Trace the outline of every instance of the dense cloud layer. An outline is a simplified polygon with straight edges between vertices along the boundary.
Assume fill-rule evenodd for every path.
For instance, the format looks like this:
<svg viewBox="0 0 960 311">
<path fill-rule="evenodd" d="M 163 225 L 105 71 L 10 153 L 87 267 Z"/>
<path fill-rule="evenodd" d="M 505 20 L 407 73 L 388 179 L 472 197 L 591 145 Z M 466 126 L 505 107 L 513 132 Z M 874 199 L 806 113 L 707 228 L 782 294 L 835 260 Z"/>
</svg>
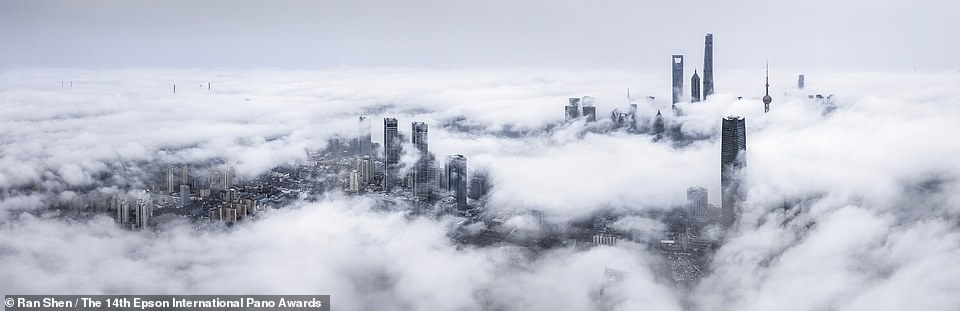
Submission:
<svg viewBox="0 0 960 311">
<path fill-rule="evenodd" d="M 673 117 L 663 99 L 652 106 L 639 101 L 641 118 L 649 118 L 660 109 L 689 136 L 704 138 L 683 146 L 623 132 L 593 133 L 582 122 L 559 126 L 566 97 L 595 95 L 600 117 L 614 108 L 626 109 L 623 89 L 667 99 L 667 81 L 621 72 L 536 72 L 529 70 L 477 72 L 343 69 L 325 72 L 77 71 L 16 71 L 0 75 L 0 190 L 0 293 L 92 292 L 97 293 L 330 293 L 336 305 L 351 309 L 380 309 L 385 302 L 399 309 L 683 309 L 785 309 L 900 310 L 919 305 L 932 310 L 950 310 L 960 304 L 959 269 L 951 264 L 960 253 L 960 159 L 960 146 L 948 137 L 960 129 L 960 78 L 955 74 L 808 74 L 808 91 L 790 89 L 792 74 L 772 76 L 774 103 L 771 113 L 763 114 L 756 73 L 726 74 L 721 92 L 706 102 L 680 105 L 684 115 Z M 306 151 L 323 147 L 331 134 L 353 135 L 358 112 L 372 116 L 374 141 L 382 140 L 382 117 L 397 116 L 404 132 L 413 120 L 430 123 L 430 149 L 439 155 L 464 153 L 471 169 L 485 168 L 496 185 L 489 200 L 494 211 L 542 210 L 550 222 L 564 224 L 602 209 L 647 210 L 683 204 L 687 186 L 706 186 L 712 203 L 719 203 L 719 119 L 731 113 L 747 117 L 747 202 L 738 228 L 711 260 L 712 273 L 690 291 L 676 289 L 653 272 L 662 261 L 655 251 L 632 242 L 582 251 L 559 249 L 536 255 L 518 248 L 457 249 L 444 235 L 454 220 L 410 220 L 398 213 L 370 211 L 370 200 L 334 197 L 269 212 L 264 218 L 232 228 L 195 228 L 179 223 L 166 224 L 155 232 L 133 232 L 116 228 L 108 218 L 68 222 L 24 213 L 70 197 L 71 190 L 99 188 L 114 192 L 143 186 L 148 163 L 213 162 L 236 167 L 240 175 L 254 176 L 274 166 L 302 160 Z M 658 239 L 663 227 L 644 218 L 624 218 L 621 224 L 645 239 Z M 627 271 L 628 278 L 614 287 L 603 287 L 604 267 Z M 825 115 L 822 104 L 806 99 L 808 93 L 834 94 L 835 111 Z M 529 229 L 530 221 L 519 218 L 506 225 Z M 470 130 L 447 126 L 454 119 Z"/>
</svg>

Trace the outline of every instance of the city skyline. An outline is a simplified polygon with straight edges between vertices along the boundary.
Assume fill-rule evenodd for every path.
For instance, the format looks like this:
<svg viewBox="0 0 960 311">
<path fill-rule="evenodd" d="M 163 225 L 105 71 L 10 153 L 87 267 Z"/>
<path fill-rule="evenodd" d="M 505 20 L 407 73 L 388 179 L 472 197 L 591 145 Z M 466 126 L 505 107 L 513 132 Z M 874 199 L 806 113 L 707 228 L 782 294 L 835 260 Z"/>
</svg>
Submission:
<svg viewBox="0 0 960 311">
<path fill-rule="evenodd" d="M 567 2 L 284 1 L 275 3 L 221 0 L 156 2 L 39 0 L 0 0 L 0 99 L 0 294 L 212 295 L 329 295 L 330 310 L 956 310 L 960 235 L 960 145 L 943 133 L 960 132 L 960 66 L 953 57 L 960 45 L 951 40 L 957 3 L 878 1 L 728 4 L 699 0 L 687 3 Z"/>
</svg>

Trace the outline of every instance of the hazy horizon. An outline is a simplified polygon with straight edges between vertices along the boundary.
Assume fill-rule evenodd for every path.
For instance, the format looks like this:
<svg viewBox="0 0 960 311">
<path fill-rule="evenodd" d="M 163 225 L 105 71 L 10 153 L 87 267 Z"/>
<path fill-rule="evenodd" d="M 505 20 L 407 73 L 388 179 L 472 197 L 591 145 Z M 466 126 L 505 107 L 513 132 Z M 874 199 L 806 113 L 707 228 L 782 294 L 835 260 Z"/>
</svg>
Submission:
<svg viewBox="0 0 960 311">
<path fill-rule="evenodd" d="M 419 0 L 399 2 L 357 1 L 136 1 L 0 0 L 0 70 L 37 67 L 98 68 L 164 67 L 185 68 L 286 68 L 321 69 L 341 66 L 439 68 L 518 67 L 588 69 L 657 70 L 668 65 L 670 54 L 685 54 L 687 71 L 702 67 L 703 35 L 712 32 L 715 38 L 715 71 L 753 69 L 768 61 L 776 68 L 871 71 L 960 70 L 960 43 L 952 39 L 960 24 L 953 15 L 960 7 L 955 1 L 830 1 L 774 2 L 754 0 L 731 5 L 704 0 L 655 3 L 616 0 L 596 2 L 566 1 L 498 1 L 472 2 Z"/>
</svg>

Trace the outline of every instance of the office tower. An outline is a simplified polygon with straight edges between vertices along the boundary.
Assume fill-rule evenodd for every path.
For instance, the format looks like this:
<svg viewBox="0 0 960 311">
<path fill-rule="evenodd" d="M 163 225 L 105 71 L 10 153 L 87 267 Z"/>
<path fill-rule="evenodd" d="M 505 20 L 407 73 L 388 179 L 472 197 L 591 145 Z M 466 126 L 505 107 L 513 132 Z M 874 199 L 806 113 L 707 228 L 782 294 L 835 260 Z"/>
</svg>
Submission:
<svg viewBox="0 0 960 311">
<path fill-rule="evenodd" d="M 656 139 L 660 139 L 665 131 L 665 125 L 663 117 L 660 111 L 659 109 L 654 119 L 653 130 L 654 136 L 655 134 Z"/>
<path fill-rule="evenodd" d="M 766 77 L 765 92 L 765 96 L 763 96 L 762 100 L 764 104 L 764 111 L 765 113 L 769 112 L 770 106 L 769 106 L 772 101 L 772 97 L 769 94 L 769 75 L 768 64 L 766 67 Z"/>
<path fill-rule="evenodd" d="M 568 98 L 568 104 L 565 108 L 565 120 L 569 122 L 574 120 L 580 117 L 579 106 L 580 102 L 580 98 Z"/>
<path fill-rule="evenodd" d="M 691 79 L 691 102 L 699 102 L 700 100 L 700 79 L 695 69 L 695 72 Z"/>
<path fill-rule="evenodd" d="M 429 193 L 433 175 L 431 165 L 433 161 L 430 156 L 428 149 L 428 125 L 423 122 L 412 122 L 412 142 L 419 154 L 419 158 L 416 163 L 413 172 L 413 189 L 415 194 L 424 199 Z"/>
<path fill-rule="evenodd" d="M 728 227 L 734 223 L 737 214 L 736 207 L 740 199 L 740 182 L 737 178 L 737 172 L 746 164 L 745 153 L 746 148 L 745 125 L 745 119 L 739 116 L 732 115 L 722 119 L 721 140 L 721 194 L 722 198 L 721 213 L 721 223 L 724 227 Z"/>
<path fill-rule="evenodd" d="M 708 193 L 706 189 L 702 187 L 691 187 L 687 189 L 688 206 L 689 210 L 688 214 L 690 219 L 696 222 L 705 222 L 708 217 Z"/>
<path fill-rule="evenodd" d="M 683 55 L 676 54 L 672 56 L 672 70 L 673 74 L 672 79 L 672 103 L 674 104 L 679 103 L 683 95 Z"/>
<path fill-rule="evenodd" d="M 400 146 L 401 142 L 398 131 L 398 123 L 396 118 L 384 118 L 384 162 L 385 166 L 384 183 L 384 190 L 390 191 L 395 184 L 395 180 L 399 179 L 397 175 L 397 166 L 399 162 L 400 154 Z"/>
<path fill-rule="evenodd" d="M 805 85 L 805 81 L 804 80 L 805 76 L 802 74 L 800 74 L 798 78 L 798 89 L 804 89 Z"/>
<path fill-rule="evenodd" d="M 393 118 L 384 118 L 384 137 L 385 163 L 389 165 L 397 165 L 399 162 L 401 141 L 399 140 L 398 125 L 397 119 Z"/>
<path fill-rule="evenodd" d="M 179 207 L 184 207 L 189 205 L 190 201 L 190 186 L 188 185 L 180 185 L 180 196 Z"/>
<path fill-rule="evenodd" d="M 594 107 L 594 98 L 591 96 L 584 96 L 581 101 L 582 107 L 582 115 L 586 120 L 588 122 L 596 122 L 596 107 Z"/>
<path fill-rule="evenodd" d="M 466 212 L 467 208 L 466 200 L 467 196 L 467 160 L 465 156 L 458 154 L 448 156 L 445 168 L 445 175 L 447 179 L 447 191 L 453 195 L 456 200 L 456 206 L 457 212 L 462 213 Z"/>
<path fill-rule="evenodd" d="M 371 123 L 370 118 L 365 116 L 360 115 L 358 123 L 359 128 L 357 140 L 357 151 L 358 155 L 362 156 L 366 156 L 371 154 L 372 146 Z"/>
<path fill-rule="evenodd" d="M 705 37 L 704 67 L 703 82 L 703 98 L 704 100 L 709 96 L 714 94 L 713 62 L 713 36 L 710 32 Z"/>
<path fill-rule="evenodd" d="M 168 165 L 167 170 L 167 191 L 168 193 L 172 193 L 176 191 L 175 187 L 176 185 L 176 180 L 174 176 L 175 170 L 175 169 L 174 165 Z"/>
</svg>

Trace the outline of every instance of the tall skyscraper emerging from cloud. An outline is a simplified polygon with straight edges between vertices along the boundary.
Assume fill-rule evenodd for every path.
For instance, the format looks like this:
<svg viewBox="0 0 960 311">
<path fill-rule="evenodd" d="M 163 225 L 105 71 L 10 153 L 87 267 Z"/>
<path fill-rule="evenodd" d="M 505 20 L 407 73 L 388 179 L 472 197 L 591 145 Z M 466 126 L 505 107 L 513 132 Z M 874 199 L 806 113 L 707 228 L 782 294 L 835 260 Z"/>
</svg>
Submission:
<svg viewBox="0 0 960 311">
<path fill-rule="evenodd" d="M 418 152 L 419 156 L 414 168 L 414 193 L 420 197 L 425 198 L 429 194 L 430 188 L 429 186 L 432 182 L 433 171 L 431 167 L 433 161 L 430 156 L 428 148 L 428 125 L 423 122 L 412 122 L 411 127 L 412 139 L 412 143 Z"/>
<path fill-rule="evenodd" d="M 565 105 L 565 121 L 570 122 L 580 117 L 579 104 L 580 106 L 580 98 L 569 98 L 567 107 Z"/>
<path fill-rule="evenodd" d="M 467 160 L 465 156 L 458 154 L 448 156 L 448 158 L 445 166 L 445 176 L 447 180 L 445 183 L 447 186 L 446 190 L 453 195 L 455 199 L 457 212 L 462 213 L 466 211 L 467 207 L 466 203 L 467 193 L 467 185 L 468 181 L 467 176 Z"/>
<path fill-rule="evenodd" d="M 703 99 L 706 100 L 706 98 L 714 93 L 713 61 L 713 36 L 711 33 L 707 33 L 705 37 L 704 56 L 703 81 Z"/>
<path fill-rule="evenodd" d="M 370 155 L 372 146 L 372 142 L 371 127 L 370 118 L 366 116 L 359 116 L 358 124 L 357 151 L 360 156 L 366 156 Z"/>
<path fill-rule="evenodd" d="M 596 108 L 594 105 L 594 98 L 591 96 L 584 96 L 581 101 L 582 109 L 582 115 L 586 120 L 588 122 L 596 122 Z"/>
<path fill-rule="evenodd" d="M 746 148 L 745 125 L 745 119 L 739 116 L 731 115 L 723 119 L 721 133 L 722 137 L 721 148 L 721 189 L 722 193 L 721 218 L 721 223 L 724 227 L 728 227 L 734 223 L 737 215 L 737 210 L 736 205 L 739 204 L 741 191 L 740 186 L 740 182 L 737 176 L 738 171 L 746 165 L 745 152 Z"/>
<path fill-rule="evenodd" d="M 798 78 L 798 89 L 804 89 L 805 85 L 805 76 L 802 74 L 800 74 Z"/>
<path fill-rule="evenodd" d="M 384 185 L 384 189 L 388 191 L 393 187 L 397 172 L 396 171 L 400 156 L 400 142 L 398 130 L 398 122 L 396 118 L 384 118 L 384 162 L 385 166 Z"/>
<path fill-rule="evenodd" d="M 699 102 L 700 100 L 700 78 L 695 69 L 695 71 L 691 79 L 691 102 Z"/>
<path fill-rule="evenodd" d="M 683 94 L 683 55 L 677 54 L 672 55 L 672 103 L 675 104 L 681 101 Z"/>
</svg>

